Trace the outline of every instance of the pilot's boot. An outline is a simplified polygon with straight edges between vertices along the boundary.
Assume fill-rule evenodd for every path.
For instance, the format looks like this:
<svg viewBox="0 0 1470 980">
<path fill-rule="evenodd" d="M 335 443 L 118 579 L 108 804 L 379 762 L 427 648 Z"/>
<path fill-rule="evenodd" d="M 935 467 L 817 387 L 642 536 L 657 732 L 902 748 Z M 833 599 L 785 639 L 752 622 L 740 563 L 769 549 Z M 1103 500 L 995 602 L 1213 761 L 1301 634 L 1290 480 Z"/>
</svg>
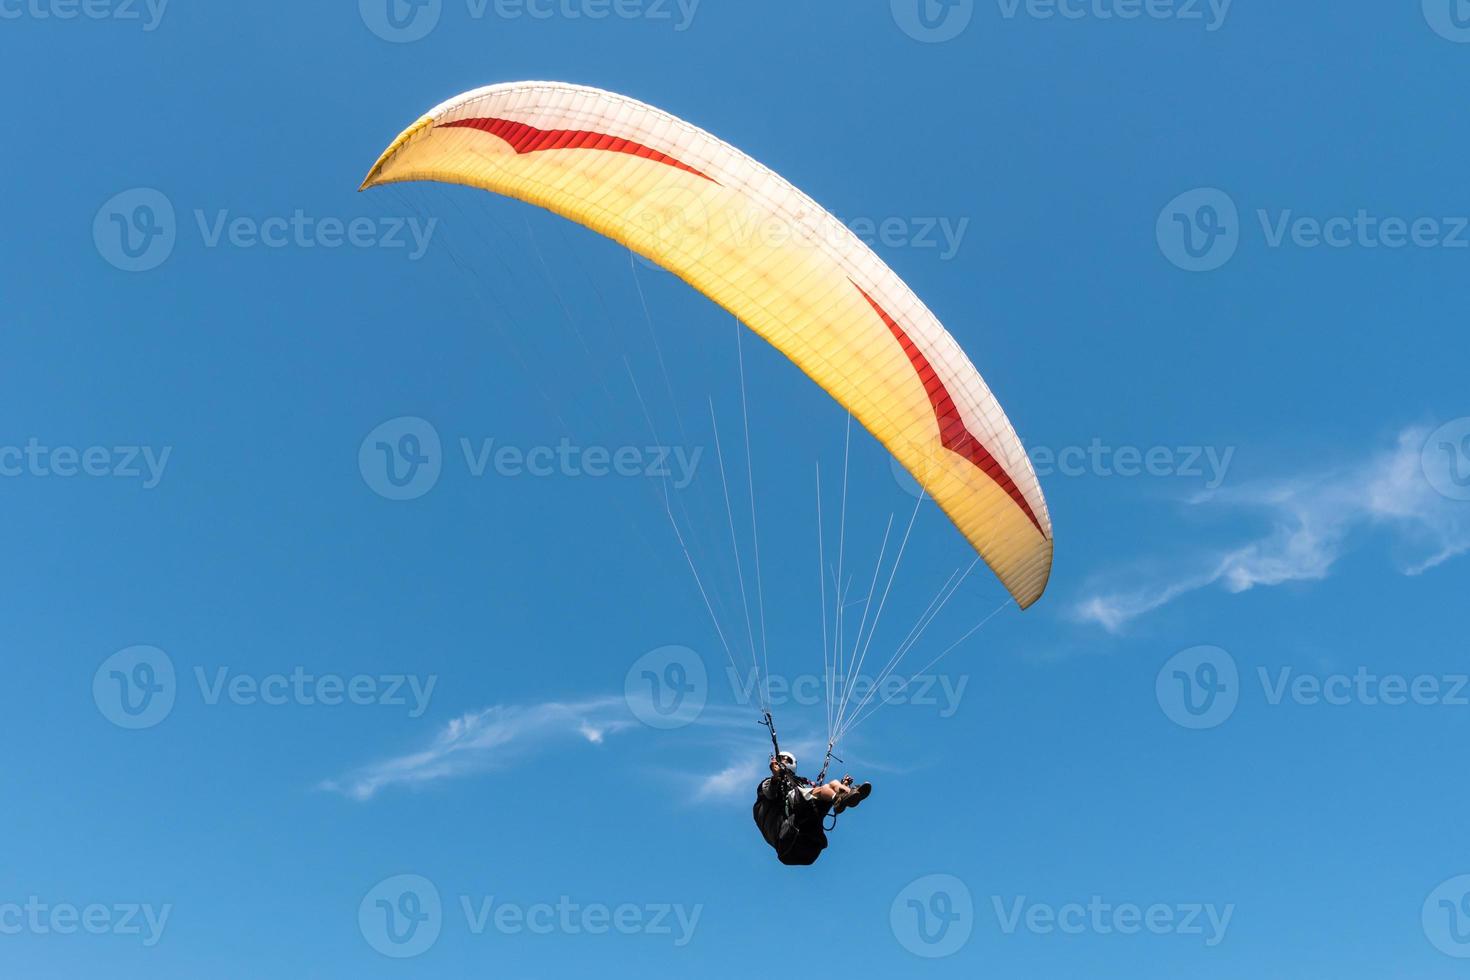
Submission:
<svg viewBox="0 0 1470 980">
<path fill-rule="evenodd" d="M 836 803 L 835 810 L 839 814 L 847 809 L 856 807 L 871 794 L 872 786 L 868 781 L 854 787 L 851 776 L 845 776 L 842 781 L 851 791 Z"/>
</svg>

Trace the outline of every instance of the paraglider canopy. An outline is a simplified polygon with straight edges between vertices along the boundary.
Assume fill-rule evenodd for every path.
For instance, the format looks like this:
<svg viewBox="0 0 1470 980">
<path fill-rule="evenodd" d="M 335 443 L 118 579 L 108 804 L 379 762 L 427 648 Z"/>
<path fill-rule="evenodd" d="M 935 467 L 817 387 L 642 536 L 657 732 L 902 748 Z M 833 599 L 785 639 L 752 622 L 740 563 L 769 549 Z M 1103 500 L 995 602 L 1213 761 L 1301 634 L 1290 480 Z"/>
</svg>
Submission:
<svg viewBox="0 0 1470 980">
<path fill-rule="evenodd" d="M 838 219 L 775 173 L 705 131 L 649 105 L 599 89 L 553 82 L 519 82 L 488 86 L 456 97 L 431 110 L 397 137 L 372 168 L 362 188 L 403 181 L 438 181 L 478 187 L 541 206 L 604 234 L 682 277 L 791 359 L 883 444 L 942 508 L 1023 609 L 1034 603 L 1046 588 L 1053 552 L 1050 517 L 1036 475 L 1010 422 L 965 352 L 903 281 Z"/>
</svg>

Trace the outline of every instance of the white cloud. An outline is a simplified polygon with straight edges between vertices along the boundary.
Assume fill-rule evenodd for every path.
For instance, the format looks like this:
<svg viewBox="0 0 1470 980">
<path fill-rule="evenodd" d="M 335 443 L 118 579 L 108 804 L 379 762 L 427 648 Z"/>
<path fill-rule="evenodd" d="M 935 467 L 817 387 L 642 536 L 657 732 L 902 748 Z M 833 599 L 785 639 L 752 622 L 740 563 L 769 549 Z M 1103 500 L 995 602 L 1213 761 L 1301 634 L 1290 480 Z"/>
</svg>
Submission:
<svg viewBox="0 0 1470 980">
<path fill-rule="evenodd" d="M 1448 458 L 1424 452 L 1428 430 L 1411 427 L 1400 434 L 1394 446 L 1352 466 L 1303 474 L 1274 482 L 1204 495 L 1193 501 L 1198 506 L 1228 506 L 1264 514 L 1272 528 L 1265 534 L 1227 550 L 1198 557 L 1192 570 L 1167 578 L 1153 577 L 1124 589 L 1097 593 L 1081 600 L 1074 609 L 1076 616 L 1116 633 L 1133 620 L 1188 593 L 1217 584 L 1234 593 L 1286 583 L 1326 579 L 1361 531 L 1378 530 L 1387 532 L 1401 556 L 1401 571 L 1417 575 L 1470 549 L 1470 503 L 1440 495 L 1425 468 L 1453 465 Z"/>
<path fill-rule="evenodd" d="M 601 744 L 607 736 L 638 725 L 622 698 L 603 698 L 576 702 L 556 702 L 527 706 L 494 706 L 450 721 L 432 740 L 426 748 L 373 763 L 321 784 L 321 788 L 366 801 L 389 786 L 417 785 L 444 778 L 512 765 L 521 755 L 555 740 L 580 738 L 593 744 Z"/>
<path fill-rule="evenodd" d="M 769 775 L 768 762 L 771 753 L 769 743 L 758 747 L 741 739 L 726 740 L 725 750 L 733 754 L 734 761 L 723 769 L 700 780 L 694 795 L 697 801 L 720 800 L 749 797 L 758 783 Z M 787 733 L 781 742 L 782 749 L 796 755 L 800 774 L 815 779 L 824 755 L 825 741 L 818 741 L 805 734 L 791 735 L 792 729 L 783 729 Z"/>
<path fill-rule="evenodd" d="M 760 766 L 750 762 L 733 764 L 718 772 L 704 778 L 700 783 L 695 793 L 696 799 L 703 801 L 714 799 L 728 799 L 741 796 L 749 796 L 753 789 L 767 774 Z"/>
<path fill-rule="evenodd" d="M 365 802 L 387 788 L 417 786 L 443 779 L 508 768 L 524 762 L 533 753 L 559 742 L 583 742 L 601 747 L 610 736 L 643 728 L 624 697 L 606 697 L 582 700 L 517 706 L 498 705 L 451 720 L 421 749 L 373 762 L 319 784 L 319 788 Z M 748 711 L 708 705 L 691 729 L 759 730 L 751 721 Z M 723 796 L 738 774 L 743 778 L 756 769 L 733 767 L 705 779 L 697 793 L 711 797 Z M 763 760 L 758 746 L 751 755 Z"/>
</svg>

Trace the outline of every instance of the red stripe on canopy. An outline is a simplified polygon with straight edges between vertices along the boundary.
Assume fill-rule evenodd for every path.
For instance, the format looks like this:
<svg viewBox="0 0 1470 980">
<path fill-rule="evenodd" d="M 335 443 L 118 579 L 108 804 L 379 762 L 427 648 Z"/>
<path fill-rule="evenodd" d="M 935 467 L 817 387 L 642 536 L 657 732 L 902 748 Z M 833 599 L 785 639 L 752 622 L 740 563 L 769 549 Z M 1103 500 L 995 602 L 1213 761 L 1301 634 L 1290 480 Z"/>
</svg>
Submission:
<svg viewBox="0 0 1470 980">
<path fill-rule="evenodd" d="M 988 475 L 1010 496 L 1042 534 L 1046 535 L 1032 508 L 1011 476 L 974 434 L 969 431 L 945 385 L 924 354 L 896 321 L 861 287 L 854 284 L 900 344 L 925 388 L 934 410 L 943 447 L 965 458 Z"/>
<path fill-rule="evenodd" d="M 553 149 L 592 149 L 629 154 L 667 165 L 716 183 L 713 178 L 673 157 L 634 141 L 597 132 L 581 130 L 543 130 L 514 120 L 492 117 L 475 117 L 439 124 L 446 128 L 473 128 L 498 137 L 510 145 L 518 155 Z"/>
</svg>

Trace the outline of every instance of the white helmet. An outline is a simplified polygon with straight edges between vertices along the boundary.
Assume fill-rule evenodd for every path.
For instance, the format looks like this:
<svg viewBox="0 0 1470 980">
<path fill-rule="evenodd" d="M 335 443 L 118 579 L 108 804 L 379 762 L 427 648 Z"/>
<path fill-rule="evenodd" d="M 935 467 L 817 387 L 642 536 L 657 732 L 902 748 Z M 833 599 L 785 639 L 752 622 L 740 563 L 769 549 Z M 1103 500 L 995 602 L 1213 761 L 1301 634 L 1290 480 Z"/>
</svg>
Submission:
<svg viewBox="0 0 1470 980">
<path fill-rule="evenodd" d="M 783 750 L 777 755 L 778 762 L 787 769 L 795 773 L 797 766 L 797 761 L 795 756 L 787 751 Z"/>
</svg>

